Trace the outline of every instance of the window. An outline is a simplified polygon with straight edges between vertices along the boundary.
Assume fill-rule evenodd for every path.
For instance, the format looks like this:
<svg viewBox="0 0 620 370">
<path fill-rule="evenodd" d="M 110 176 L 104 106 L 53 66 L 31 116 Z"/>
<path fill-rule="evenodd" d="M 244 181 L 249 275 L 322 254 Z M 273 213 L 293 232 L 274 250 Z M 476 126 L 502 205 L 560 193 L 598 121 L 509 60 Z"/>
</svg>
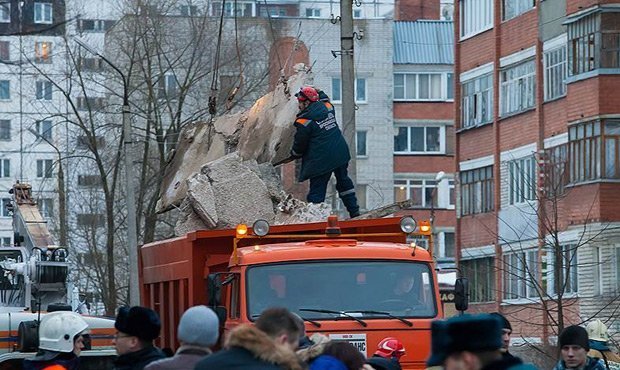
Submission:
<svg viewBox="0 0 620 370">
<path fill-rule="evenodd" d="M 455 258 L 455 232 L 441 232 L 438 234 L 439 248 L 439 257 L 448 258 Z"/>
<path fill-rule="evenodd" d="M 10 100 L 11 96 L 10 95 L 10 81 L 6 80 L 0 80 L 0 100 Z"/>
<path fill-rule="evenodd" d="M 48 159 L 44 160 L 38 160 L 36 161 L 37 173 L 37 178 L 51 178 L 52 176 L 52 171 L 53 161 Z"/>
<path fill-rule="evenodd" d="M 11 121 L 9 120 L 0 120 L 0 140 L 5 141 L 10 141 L 11 139 Z"/>
<path fill-rule="evenodd" d="M 279 6 L 270 4 L 271 5 L 261 7 L 260 10 L 260 16 L 263 17 L 277 17 L 286 16 L 288 15 L 287 10 L 287 8 L 283 6 Z"/>
<path fill-rule="evenodd" d="M 52 59 L 52 42 L 35 42 L 35 63 L 51 63 Z"/>
<path fill-rule="evenodd" d="M 89 213 L 85 214 L 77 214 L 77 222 L 78 226 L 83 227 L 103 227 L 105 223 L 105 216 L 102 214 L 96 214 Z"/>
<path fill-rule="evenodd" d="M 10 42 L 8 41 L 0 41 L 0 61 L 4 61 L 5 62 L 10 61 Z"/>
<path fill-rule="evenodd" d="M 104 108 L 106 103 L 105 98 L 97 97 L 78 97 L 76 106 L 78 110 L 84 111 L 91 110 L 100 110 Z"/>
<path fill-rule="evenodd" d="M 183 5 L 179 7 L 180 13 L 181 16 L 185 16 L 186 17 L 191 16 L 195 16 L 199 15 L 198 11 L 198 7 L 195 5 Z"/>
<path fill-rule="evenodd" d="M 9 210 L 12 204 L 12 202 L 10 198 L 2 198 L 2 206 L 0 210 L 0 217 L 10 217 L 12 216 Z"/>
<path fill-rule="evenodd" d="M 566 55 L 566 46 L 564 46 L 559 48 L 545 52 L 544 57 L 544 96 L 545 102 L 566 95 L 566 89 L 567 64 Z"/>
<path fill-rule="evenodd" d="M 34 2 L 34 23 L 51 24 L 53 20 L 52 4 L 50 3 Z"/>
<path fill-rule="evenodd" d="M 493 27 L 493 0 L 463 0 L 460 2 L 461 6 L 461 13 L 460 11 L 461 19 L 461 37 L 467 37 L 486 30 Z"/>
<path fill-rule="evenodd" d="M 166 74 L 159 80 L 158 87 L 159 87 L 158 92 L 158 98 L 166 98 L 173 99 L 177 97 L 178 93 L 177 82 L 175 74 Z"/>
<path fill-rule="evenodd" d="M 78 61 L 78 65 L 82 71 L 99 71 L 103 70 L 103 63 L 101 59 L 100 58 L 92 57 L 81 57 Z"/>
<path fill-rule="evenodd" d="M 360 9 L 354 9 L 353 12 L 353 18 L 362 18 L 362 10 Z"/>
<path fill-rule="evenodd" d="M 414 207 L 430 208 L 432 203 L 433 207 L 438 207 L 438 194 L 434 194 L 436 186 L 437 182 L 433 180 L 394 180 L 394 197 L 396 202 L 399 202 L 411 199 Z"/>
<path fill-rule="evenodd" d="M 462 119 L 462 128 L 472 127 L 492 121 L 493 103 L 493 96 L 492 91 L 493 87 L 492 78 L 492 73 L 462 83 L 462 105 L 461 109 Z"/>
<path fill-rule="evenodd" d="M 225 2 L 224 15 L 230 17 L 235 15 L 243 17 L 251 17 L 255 16 L 255 3 L 251 2 L 245 2 L 238 1 L 236 4 L 236 12 L 235 9 L 235 2 Z M 222 2 L 212 2 L 213 15 L 218 16 L 221 14 L 222 6 Z"/>
<path fill-rule="evenodd" d="M 0 239 L 0 246 L 2 246 L 7 247 L 12 246 L 11 237 L 3 237 L 1 238 Z"/>
<path fill-rule="evenodd" d="M 449 208 L 453 209 L 453 208 L 456 204 L 455 182 L 454 180 L 450 180 L 448 181 L 449 187 Z"/>
<path fill-rule="evenodd" d="M 78 185 L 88 187 L 97 186 L 101 185 L 102 181 L 101 180 L 101 176 L 97 175 L 79 175 L 78 178 Z"/>
<path fill-rule="evenodd" d="M 46 140 L 51 140 L 52 138 L 52 121 L 48 120 L 44 120 L 40 121 L 37 121 L 35 125 L 37 134 L 42 138 Z"/>
<path fill-rule="evenodd" d="M 78 27 L 79 31 L 86 32 L 104 32 L 110 29 L 115 23 L 115 21 L 111 20 L 84 19 L 80 19 L 78 23 Z"/>
<path fill-rule="evenodd" d="M 317 18 L 321 16 L 321 10 L 317 8 L 306 8 L 306 17 L 311 18 Z"/>
<path fill-rule="evenodd" d="M 52 89 L 53 91 L 52 82 L 50 81 L 37 81 L 36 84 L 36 99 L 39 100 L 52 100 Z"/>
<path fill-rule="evenodd" d="M 545 183 L 544 184 L 545 198 L 552 199 L 563 194 L 564 194 L 565 187 L 568 183 L 568 165 L 567 161 L 568 157 L 568 144 L 564 144 L 544 150 L 544 170 L 545 174 L 544 179 Z"/>
<path fill-rule="evenodd" d="M 570 75 L 578 75 L 599 68 L 620 68 L 620 28 L 618 24 L 619 13 L 598 13 L 578 19 L 572 23 L 568 24 L 568 66 Z"/>
<path fill-rule="evenodd" d="M 503 10 L 503 20 L 507 20 L 515 17 L 521 14 L 526 12 L 531 9 L 535 6 L 535 0 L 502 0 Z"/>
<path fill-rule="evenodd" d="M 453 99 L 453 73 L 394 73 L 394 101 L 427 101 L 446 100 Z"/>
<path fill-rule="evenodd" d="M 0 159 L 0 178 L 8 178 L 11 176 L 11 172 L 10 161 L 9 159 Z"/>
<path fill-rule="evenodd" d="M 77 139 L 76 145 L 77 149 L 82 149 L 80 150 L 89 149 L 91 146 L 90 138 L 86 136 L 78 136 Z M 96 136 L 95 140 L 95 144 L 97 148 L 103 148 L 105 145 L 105 138 L 102 136 Z"/>
<path fill-rule="evenodd" d="M 356 78 L 354 84 L 355 84 L 354 89 L 356 95 L 355 98 L 356 103 L 362 103 L 366 102 L 366 78 Z M 341 91 L 342 91 L 341 80 L 340 78 L 332 78 L 332 91 L 331 100 L 334 102 L 341 102 L 342 98 Z"/>
<path fill-rule="evenodd" d="M 0 23 L 10 23 L 11 19 L 11 4 L 7 2 L 2 2 L 4 3 L 0 3 Z"/>
<path fill-rule="evenodd" d="M 463 273 L 463 276 L 469 280 L 469 298 L 472 303 L 489 302 L 494 301 L 496 289 L 495 284 L 495 274 L 494 257 L 486 257 L 472 260 L 462 260 L 460 263 L 460 267 Z"/>
<path fill-rule="evenodd" d="M 501 87 L 500 94 L 501 94 L 500 101 L 501 102 L 500 113 L 502 116 L 523 111 L 534 107 L 535 95 L 535 68 L 534 61 L 531 60 L 502 70 L 500 74 Z"/>
<path fill-rule="evenodd" d="M 598 121 L 580 124 L 569 127 L 569 144 L 570 182 L 573 183 L 592 180 L 601 178 L 612 179 L 616 179 L 620 178 L 620 159 L 618 154 L 618 150 L 620 145 L 620 120 L 610 120 Z"/>
<path fill-rule="evenodd" d="M 489 212 L 494 209 L 494 194 L 493 165 L 468 171 L 462 171 L 460 174 L 461 192 L 461 215 L 465 215 Z"/>
<path fill-rule="evenodd" d="M 357 131 L 356 134 L 356 155 L 359 156 L 367 156 L 367 131 Z"/>
<path fill-rule="evenodd" d="M 536 287 L 536 283 L 538 276 L 537 250 L 508 254 L 503 256 L 504 267 L 503 271 L 504 283 L 504 292 L 503 296 L 504 300 L 526 298 L 534 298 L 539 297 Z"/>
<path fill-rule="evenodd" d="M 553 295 L 578 293 L 578 287 L 577 254 L 577 245 L 564 245 L 562 246 L 551 246 L 552 250 L 547 251 L 548 260 L 547 267 L 547 293 Z M 558 248 L 562 267 L 556 267 L 556 263 L 555 248 Z M 560 285 L 556 285 L 556 270 L 561 271 L 562 273 Z"/>
<path fill-rule="evenodd" d="M 536 159 L 532 156 L 530 157 L 524 158 L 508 162 L 509 176 L 509 204 L 525 203 L 528 200 L 534 200 L 536 196 Z"/>
<path fill-rule="evenodd" d="M 53 210 L 54 208 L 54 203 L 53 199 L 49 198 L 40 198 L 42 199 L 38 199 L 38 204 L 40 211 L 41 215 L 45 218 L 52 218 L 54 214 Z"/>
<path fill-rule="evenodd" d="M 416 154 L 424 154 L 435 153 L 439 154 L 445 152 L 445 126 L 424 126 L 422 127 L 397 127 L 398 131 L 394 137 L 394 152 L 397 154 L 407 153 Z"/>
</svg>

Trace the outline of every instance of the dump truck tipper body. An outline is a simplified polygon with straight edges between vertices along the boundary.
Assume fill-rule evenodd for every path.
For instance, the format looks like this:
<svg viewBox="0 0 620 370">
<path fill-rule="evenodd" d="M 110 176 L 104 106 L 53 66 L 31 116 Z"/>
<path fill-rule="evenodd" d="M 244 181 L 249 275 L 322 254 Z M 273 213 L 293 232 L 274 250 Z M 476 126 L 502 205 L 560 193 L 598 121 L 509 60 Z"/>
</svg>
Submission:
<svg viewBox="0 0 620 370">
<path fill-rule="evenodd" d="M 176 328 L 181 314 L 192 305 L 206 304 L 214 308 L 225 319 L 224 334 L 236 325 L 253 322 L 265 308 L 275 306 L 285 307 L 305 319 L 307 333 L 319 332 L 335 340 L 344 340 L 353 344 L 365 355 L 372 356 L 380 340 L 389 336 L 397 337 L 404 343 L 407 353 L 401 360 L 404 369 L 422 369 L 430 352 L 430 322 L 443 316 L 433 260 L 428 251 L 406 242 L 408 235 L 400 231 L 399 218 L 341 221 L 337 229 L 325 222 L 271 227 L 268 234 L 262 237 L 250 236 L 238 239 L 235 230 L 195 231 L 185 236 L 144 245 L 141 250 L 142 303 L 160 313 L 163 325 L 160 346 L 176 348 Z"/>
</svg>

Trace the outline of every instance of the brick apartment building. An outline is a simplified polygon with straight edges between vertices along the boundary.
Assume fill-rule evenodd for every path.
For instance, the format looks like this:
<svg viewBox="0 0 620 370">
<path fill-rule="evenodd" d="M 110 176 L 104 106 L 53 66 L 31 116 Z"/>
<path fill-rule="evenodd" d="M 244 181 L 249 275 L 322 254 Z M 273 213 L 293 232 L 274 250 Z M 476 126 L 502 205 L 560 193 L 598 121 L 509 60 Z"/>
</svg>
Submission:
<svg viewBox="0 0 620 370">
<path fill-rule="evenodd" d="M 456 244 L 459 268 L 470 280 L 470 298 L 472 311 L 502 311 L 512 321 L 516 342 L 553 343 L 561 310 L 564 324 L 583 323 L 596 316 L 606 323 L 616 339 L 620 330 L 620 209 L 618 205 L 620 170 L 620 98 L 614 93 L 620 81 L 620 4 L 616 1 L 570 0 L 460 0 L 455 6 L 455 102 L 456 158 L 458 167 Z"/>
</svg>

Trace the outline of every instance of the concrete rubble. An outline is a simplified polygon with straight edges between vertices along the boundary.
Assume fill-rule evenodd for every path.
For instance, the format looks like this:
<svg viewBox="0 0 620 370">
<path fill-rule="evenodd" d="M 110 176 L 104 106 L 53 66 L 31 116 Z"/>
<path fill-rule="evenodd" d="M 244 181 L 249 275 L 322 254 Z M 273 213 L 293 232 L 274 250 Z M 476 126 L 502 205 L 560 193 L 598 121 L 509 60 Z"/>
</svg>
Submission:
<svg viewBox="0 0 620 370">
<path fill-rule="evenodd" d="M 251 224 L 258 219 L 264 219 L 273 224 L 285 224 L 324 221 L 331 212 L 331 207 L 326 204 L 310 204 L 293 198 L 284 191 L 278 170 L 271 164 L 288 158 L 295 131 L 292 123 L 299 109 L 293 94 L 303 84 L 311 84 L 313 77 L 304 71 L 303 65 L 299 65 L 297 74 L 289 78 L 287 90 L 282 83 L 273 91 L 260 98 L 249 110 L 240 113 L 224 115 L 209 122 L 195 122 L 182 129 L 176 151 L 169 162 L 162 184 L 158 206 L 158 213 L 177 208 L 181 211 L 175 229 L 177 235 L 200 229 L 232 228 L 241 223 Z"/>
</svg>

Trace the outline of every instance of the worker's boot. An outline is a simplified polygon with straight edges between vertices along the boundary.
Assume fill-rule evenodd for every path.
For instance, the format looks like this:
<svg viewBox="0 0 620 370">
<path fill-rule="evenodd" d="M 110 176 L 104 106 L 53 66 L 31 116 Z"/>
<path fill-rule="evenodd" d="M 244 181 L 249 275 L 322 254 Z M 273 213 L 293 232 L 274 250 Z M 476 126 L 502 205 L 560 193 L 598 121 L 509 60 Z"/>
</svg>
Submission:
<svg viewBox="0 0 620 370">
<path fill-rule="evenodd" d="M 355 193 L 354 191 L 343 196 L 341 194 L 341 199 L 347 210 L 350 216 L 351 219 L 360 215 L 359 207 Z"/>
</svg>

